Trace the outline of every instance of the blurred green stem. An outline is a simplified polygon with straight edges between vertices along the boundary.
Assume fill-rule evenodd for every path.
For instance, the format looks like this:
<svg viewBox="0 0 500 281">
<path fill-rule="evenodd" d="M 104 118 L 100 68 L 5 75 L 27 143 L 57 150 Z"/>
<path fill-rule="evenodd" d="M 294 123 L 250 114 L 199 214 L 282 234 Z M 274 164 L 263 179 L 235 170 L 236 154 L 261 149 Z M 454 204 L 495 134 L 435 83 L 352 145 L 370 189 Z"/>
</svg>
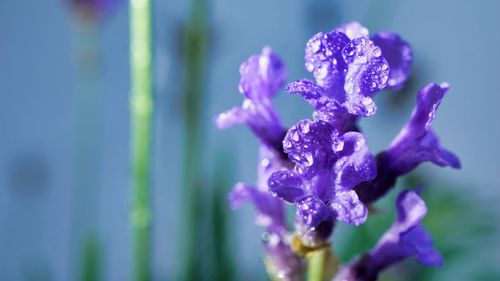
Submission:
<svg viewBox="0 0 500 281">
<path fill-rule="evenodd" d="M 180 280 L 189 281 L 199 280 L 201 278 L 199 248 L 202 242 L 201 236 L 201 221 L 202 211 L 204 207 L 201 194 L 203 190 L 199 188 L 202 181 L 201 177 L 202 151 L 201 143 L 203 135 L 202 130 L 202 122 L 204 99 L 203 95 L 204 87 L 207 40 L 208 0 L 191 0 L 189 20 L 184 31 L 181 51 L 183 62 L 183 94 L 182 99 L 183 129 L 183 155 L 182 180 L 184 212 L 186 219 L 182 229 L 183 244 L 182 257 L 182 268 Z"/>
<path fill-rule="evenodd" d="M 332 253 L 329 247 L 325 247 L 327 248 L 320 249 L 308 254 L 307 262 L 308 260 L 307 271 L 307 281 L 324 281 L 331 280 L 338 268 L 338 262 L 335 257 Z"/>
<path fill-rule="evenodd" d="M 151 18 L 151 0 L 130 0 L 130 37 L 131 97 L 130 105 L 131 109 L 132 127 L 131 131 L 132 137 L 132 146 L 133 192 L 132 220 L 133 244 L 133 280 L 138 281 L 150 280 L 150 230 L 151 222 L 150 218 L 151 208 L 150 203 L 149 176 L 151 133 L 151 117 L 153 108 L 152 93 L 152 41 Z"/>
</svg>

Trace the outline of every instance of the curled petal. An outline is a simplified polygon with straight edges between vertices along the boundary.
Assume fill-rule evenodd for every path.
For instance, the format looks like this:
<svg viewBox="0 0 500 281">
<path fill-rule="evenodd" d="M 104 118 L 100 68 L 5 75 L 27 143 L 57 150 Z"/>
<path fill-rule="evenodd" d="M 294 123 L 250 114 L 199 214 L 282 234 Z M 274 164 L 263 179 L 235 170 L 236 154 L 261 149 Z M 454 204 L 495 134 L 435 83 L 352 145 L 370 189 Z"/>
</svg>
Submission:
<svg viewBox="0 0 500 281">
<path fill-rule="evenodd" d="M 342 190 L 349 190 L 360 183 L 366 181 L 372 180 L 377 175 L 375 160 L 368 148 L 365 137 L 361 133 L 355 132 L 347 132 L 333 144 L 333 150 L 337 153 L 338 158 L 334 165 L 333 170 L 336 178 L 335 183 L 336 188 Z"/>
<path fill-rule="evenodd" d="M 364 37 L 360 37 L 353 40 L 343 48 L 342 54 L 344 59 L 348 65 L 348 70 L 345 79 L 344 89 L 346 93 L 346 102 L 344 103 L 349 113 L 357 115 L 369 116 L 375 113 L 376 107 L 373 101 L 370 97 L 371 94 L 385 87 L 388 79 L 389 67 L 387 62 L 383 56 L 381 50 L 370 40 Z"/>
<path fill-rule="evenodd" d="M 343 24 L 334 29 L 336 30 L 335 31 L 340 32 L 345 33 L 350 40 L 361 37 L 368 37 L 369 33 L 368 29 L 359 23 L 359 22 L 354 21 L 349 23 Z"/>
<path fill-rule="evenodd" d="M 332 135 L 335 131 L 332 125 L 323 121 L 319 121 L 301 120 L 289 129 L 283 141 L 283 146 L 285 153 L 287 153 L 290 160 L 296 164 L 301 174 L 307 177 L 326 169 L 328 161 L 332 155 L 331 150 L 331 145 Z"/>
<path fill-rule="evenodd" d="M 389 168 L 397 173 L 402 174 L 409 172 L 421 163 L 426 161 L 430 161 L 439 166 L 448 166 L 459 169 L 460 165 L 459 159 L 452 153 L 442 147 L 437 137 L 431 129 L 432 123 L 437 109 L 442 99 L 448 90 L 448 84 L 444 83 L 442 85 L 430 84 L 418 92 L 417 105 L 413 112 L 411 119 L 405 126 L 391 144 L 387 151 L 388 162 Z"/>
<path fill-rule="evenodd" d="M 300 94 L 307 102 L 315 108 L 314 116 L 315 120 L 321 120 L 329 123 L 335 126 L 339 131 L 345 131 L 354 127 L 354 117 L 350 114 L 347 111 L 337 100 L 324 95 L 326 90 L 322 87 L 306 79 L 298 80 L 290 83 L 286 86 L 285 90 L 290 93 Z"/>
<path fill-rule="evenodd" d="M 346 67 L 341 52 L 344 47 L 349 41 L 349 40 L 345 34 L 337 32 L 332 32 L 326 33 L 320 32 L 312 37 L 306 44 L 305 55 L 305 64 L 307 71 L 312 72 L 318 84 L 328 90 L 327 94 L 330 96 L 338 94 L 342 89 L 341 85 L 343 84 Z"/>
<path fill-rule="evenodd" d="M 270 192 L 280 198 L 290 203 L 293 203 L 304 196 L 304 192 L 302 188 L 302 181 L 300 177 L 292 171 L 284 169 L 275 172 L 269 177 L 268 184 Z"/>
<path fill-rule="evenodd" d="M 252 56 L 240 66 L 240 72 L 241 78 L 239 84 L 239 90 L 247 99 L 258 100 L 264 98 L 269 98 L 278 92 L 280 88 L 283 84 L 286 78 L 286 70 L 281 60 L 269 47 L 265 47 L 260 55 L 256 55 Z"/>
<path fill-rule="evenodd" d="M 368 214 L 368 211 L 366 207 L 359 199 L 355 191 L 351 190 L 347 191 L 336 192 L 334 201 L 329 206 L 335 211 L 337 219 L 345 223 L 356 225 L 359 225 L 365 222 Z"/>
<path fill-rule="evenodd" d="M 431 266 L 438 266 L 442 264 L 442 259 L 438 252 L 433 247 L 431 238 L 424 228 L 422 227 L 421 222 L 427 211 L 425 203 L 415 191 L 411 190 L 406 190 L 401 192 L 398 196 L 396 204 L 397 208 L 397 218 L 394 224 L 383 236 L 371 254 L 374 260 L 378 263 L 378 267 L 382 269 L 408 257 L 416 257 L 421 263 Z"/>
<path fill-rule="evenodd" d="M 397 34 L 390 32 L 379 32 L 370 39 L 382 50 L 382 54 L 389 64 L 389 77 L 387 83 L 387 88 L 400 89 L 404 84 L 410 75 L 413 58 L 413 52 L 409 43 L 404 40 Z"/>
<path fill-rule="evenodd" d="M 229 195 L 229 203 L 231 208 L 238 208 L 243 204 L 249 202 L 253 203 L 256 209 L 256 223 L 272 232 L 279 232 L 286 228 L 284 218 L 284 214 L 283 203 L 277 198 L 265 191 L 260 190 L 254 187 L 241 183 L 235 185 L 233 190 Z"/>
</svg>

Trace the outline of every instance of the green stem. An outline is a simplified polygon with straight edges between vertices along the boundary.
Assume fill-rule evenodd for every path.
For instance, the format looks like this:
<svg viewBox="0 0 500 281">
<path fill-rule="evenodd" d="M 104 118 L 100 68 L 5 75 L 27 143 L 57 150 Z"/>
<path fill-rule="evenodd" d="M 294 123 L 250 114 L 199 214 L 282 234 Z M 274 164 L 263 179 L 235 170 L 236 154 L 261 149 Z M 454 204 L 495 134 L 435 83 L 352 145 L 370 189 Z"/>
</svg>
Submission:
<svg viewBox="0 0 500 281">
<path fill-rule="evenodd" d="M 133 235 L 133 280 L 138 281 L 150 280 L 150 228 L 151 222 L 150 218 L 151 208 L 150 204 L 149 175 L 151 134 L 151 118 L 153 106 L 152 95 L 152 57 L 151 0 L 130 0 L 130 38 L 131 42 L 130 49 L 131 85 L 131 95 L 132 143 L 133 192 L 132 229 Z"/>
<path fill-rule="evenodd" d="M 332 253 L 329 247 L 323 249 L 317 250 L 308 254 L 307 277 L 307 281 L 322 281 L 331 280 L 331 279 L 338 268 L 338 262 L 336 258 Z"/>
</svg>

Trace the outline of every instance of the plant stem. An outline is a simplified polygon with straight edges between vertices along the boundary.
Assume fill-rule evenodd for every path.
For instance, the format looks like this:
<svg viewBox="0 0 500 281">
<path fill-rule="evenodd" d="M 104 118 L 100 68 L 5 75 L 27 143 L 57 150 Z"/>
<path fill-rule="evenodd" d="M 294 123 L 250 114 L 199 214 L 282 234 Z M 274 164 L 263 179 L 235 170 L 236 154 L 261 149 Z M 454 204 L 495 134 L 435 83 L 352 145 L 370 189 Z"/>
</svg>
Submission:
<svg viewBox="0 0 500 281">
<path fill-rule="evenodd" d="M 320 249 L 308 254 L 307 277 L 307 281 L 322 281 L 331 280 L 331 279 L 337 270 L 339 265 L 338 261 L 331 251 L 329 247 L 325 247 L 327 248 Z"/>
<path fill-rule="evenodd" d="M 138 281 L 150 280 L 150 233 L 151 219 L 150 192 L 149 188 L 150 182 L 149 176 L 151 133 L 151 117 L 153 108 L 152 93 L 152 55 L 151 0 L 130 0 L 130 41 L 131 93 L 131 109 L 132 127 L 131 132 L 132 136 L 132 147 L 133 193 L 132 219 L 133 251 L 133 280 Z"/>
</svg>

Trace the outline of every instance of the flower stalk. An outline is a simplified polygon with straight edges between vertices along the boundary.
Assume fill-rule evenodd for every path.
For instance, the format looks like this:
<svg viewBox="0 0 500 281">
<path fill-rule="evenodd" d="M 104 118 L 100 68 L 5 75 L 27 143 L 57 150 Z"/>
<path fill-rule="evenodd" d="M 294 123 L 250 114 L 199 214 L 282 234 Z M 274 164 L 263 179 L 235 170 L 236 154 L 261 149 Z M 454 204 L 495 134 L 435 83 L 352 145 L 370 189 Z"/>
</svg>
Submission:
<svg viewBox="0 0 500 281">
<path fill-rule="evenodd" d="M 150 230 L 151 226 L 150 177 L 150 167 L 151 121 L 153 107 L 152 94 L 152 44 L 151 11 L 151 0 L 130 0 L 130 38 L 131 98 L 130 103 L 132 127 L 131 131 L 132 137 L 131 151 L 133 176 L 132 209 L 131 217 L 133 241 L 133 280 L 140 281 L 150 280 Z"/>
</svg>

